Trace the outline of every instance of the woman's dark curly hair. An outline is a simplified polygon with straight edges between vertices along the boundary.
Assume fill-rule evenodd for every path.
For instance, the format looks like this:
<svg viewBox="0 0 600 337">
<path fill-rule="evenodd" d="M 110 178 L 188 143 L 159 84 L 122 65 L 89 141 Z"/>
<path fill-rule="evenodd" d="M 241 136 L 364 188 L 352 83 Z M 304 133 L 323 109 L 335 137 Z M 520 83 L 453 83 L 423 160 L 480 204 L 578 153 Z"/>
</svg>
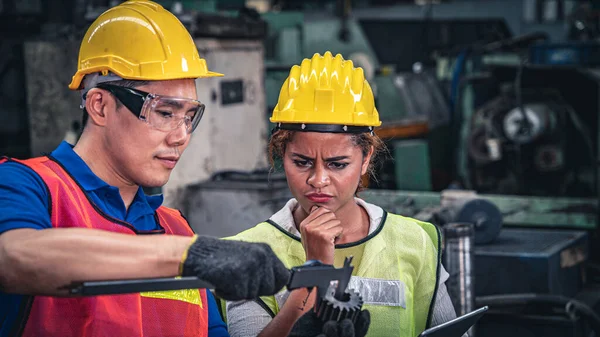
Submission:
<svg viewBox="0 0 600 337">
<path fill-rule="evenodd" d="M 367 155 L 372 147 L 373 151 L 367 172 L 367 175 L 376 180 L 375 173 L 375 168 L 379 163 L 379 158 L 382 153 L 387 152 L 387 149 L 384 143 L 377 135 L 369 133 L 349 134 L 354 145 L 360 147 L 364 157 Z M 268 146 L 269 160 L 272 168 L 274 169 L 276 159 L 283 159 L 287 144 L 292 141 L 294 134 L 302 131 L 276 130 L 271 137 Z M 365 188 L 364 187 L 361 181 L 357 187 L 356 194 Z"/>
</svg>

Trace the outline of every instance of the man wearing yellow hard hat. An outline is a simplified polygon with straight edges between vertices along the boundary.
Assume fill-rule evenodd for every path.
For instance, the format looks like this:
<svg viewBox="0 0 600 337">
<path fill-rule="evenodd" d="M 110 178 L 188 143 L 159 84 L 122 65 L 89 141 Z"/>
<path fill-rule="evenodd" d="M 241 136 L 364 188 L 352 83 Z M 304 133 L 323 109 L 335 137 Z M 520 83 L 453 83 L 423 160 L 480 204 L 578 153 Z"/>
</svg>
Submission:
<svg viewBox="0 0 600 337">
<path fill-rule="evenodd" d="M 78 281 L 139 279 L 184 276 L 196 276 L 214 285 L 216 294 L 231 301 L 273 294 L 284 286 L 290 273 L 267 245 L 227 241 L 195 235 L 180 211 L 161 206 L 162 196 L 146 196 L 140 186 L 157 187 L 165 184 L 202 117 L 206 106 L 197 100 L 195 79 L 222 75 L 208 70 L 205 60 L 200 57 L 190 35 L 176 17 L 153 1 L 128 1 L 105 12 L 91 25 L 81 44 L 78 68 L 68 88 L 81 91 L 84 114 L 84 130 L 75 147 L 63 142 L 50 155 L 26 160 L 0 159 L 0 318 L 0 336 L 229 336 L 210 291 L 197 289 L 69 298 L 68 285 Z"/>
</svg>

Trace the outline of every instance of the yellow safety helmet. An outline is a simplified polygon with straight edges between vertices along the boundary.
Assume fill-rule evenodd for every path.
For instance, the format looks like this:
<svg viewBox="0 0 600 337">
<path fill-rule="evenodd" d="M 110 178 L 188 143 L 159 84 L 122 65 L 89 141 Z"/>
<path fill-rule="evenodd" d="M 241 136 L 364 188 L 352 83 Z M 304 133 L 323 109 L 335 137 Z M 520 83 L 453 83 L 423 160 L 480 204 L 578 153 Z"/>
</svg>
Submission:
<svg viewBox="0 0 600 337">
<path fill-rule="evenodd" d="M 364 75 L 363 68 L 354 67 L 352 60 L 346 60 L 338 53 L 334 58 L 329 50 L 322 56 L 316 52 L 311 59 L 304 59 L 300 66 L 294 65 L 291 69 L 288 77 L 282 86 L 277 104 L 269 121 L 277 124 L 276 129 L 324 132 L 357 133 L 372 131 L 374 127 L 381 125 L 378 112 L 375 106 L 373 92 Z"/>
<path fill-rule="evenodd" d="M 95 73 L 106 75 L 110 72 L 124 79 L 135 80 L 165 80 L 222 76 L 222 74 L 209 71 L 205 60 L 200 57 L 196 46 L 190 34 L 179 20 L 171 13 L 155 2 L 139 0 L 130 0 L 108 10 L 99 16 L 88 29 L 80 47 L 78 63 L 78 69 L 68 88 L 75 90 L 81 89 L 82 80 L 85 75 Z"/>
</svg>

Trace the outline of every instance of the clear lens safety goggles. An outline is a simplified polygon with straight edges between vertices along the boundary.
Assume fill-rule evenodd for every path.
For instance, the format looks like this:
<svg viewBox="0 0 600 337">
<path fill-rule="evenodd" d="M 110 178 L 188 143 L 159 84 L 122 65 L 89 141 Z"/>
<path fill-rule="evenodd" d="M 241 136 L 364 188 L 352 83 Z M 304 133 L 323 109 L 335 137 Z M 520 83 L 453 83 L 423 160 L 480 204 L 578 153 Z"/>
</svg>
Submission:
<svg viewBox="0 0 600 337">
<path fill-rule="evenodd" d="M 107 83 L 100 83 L 95 87 L 108 91 L 113 95 L 138 118 L 156 129 L 167 132 L 174 130 L 178 128 L 185 123 L 186 132 L 190 134 L 195 130 L 201 119 L 205 110 L 205 105 L 198 101 L 193 99 L 165 96 L 154 94 L 131 88 L 124 87 Z"/>
</svg>

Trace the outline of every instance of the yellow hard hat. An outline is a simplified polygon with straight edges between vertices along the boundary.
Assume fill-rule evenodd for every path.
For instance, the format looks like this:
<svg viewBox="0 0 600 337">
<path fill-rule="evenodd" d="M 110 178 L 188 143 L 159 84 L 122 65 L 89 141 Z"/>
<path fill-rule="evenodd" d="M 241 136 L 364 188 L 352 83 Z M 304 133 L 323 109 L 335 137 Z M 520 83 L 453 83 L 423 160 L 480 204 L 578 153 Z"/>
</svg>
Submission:
<svg viewBox="0 0 600 337">
<path fill-rule="evenodd" d="M 124 79 L 135 80 L 165 80 L 222 76 L 222 74 L 209 71 L 205 60 L 201 58 L 190 34 L 178 19 L 171 13 L 155 2 L 139 0 L 130 0 L 108 10 L 99 16 L 88 29 L 80 47 L 78 63 L 78 69 L 69 86 L 73 90 L 80 89 L 83 77 L 88 74 L 100 72 L 105 75 L 110 72 Z"/>
<path fill-rule="evenodd" d="M 346 60 L 338 53 L 334 58 L 329 50 L 322 56 L 317 53 L 310 59 L 304 59 L 300 66 L 294 65 L 281 89 L 277 104 L 269 121 L 277 124 L 278 129 L 325 132 L 346 132 L 351 133 L 372 131 L 374 127 L 381 125 L 378 112 L 375 106 L 373 93 L 371 87 L 365 79 L 363 69 L 354 66 L 352 60 Z"/>
</svg>

